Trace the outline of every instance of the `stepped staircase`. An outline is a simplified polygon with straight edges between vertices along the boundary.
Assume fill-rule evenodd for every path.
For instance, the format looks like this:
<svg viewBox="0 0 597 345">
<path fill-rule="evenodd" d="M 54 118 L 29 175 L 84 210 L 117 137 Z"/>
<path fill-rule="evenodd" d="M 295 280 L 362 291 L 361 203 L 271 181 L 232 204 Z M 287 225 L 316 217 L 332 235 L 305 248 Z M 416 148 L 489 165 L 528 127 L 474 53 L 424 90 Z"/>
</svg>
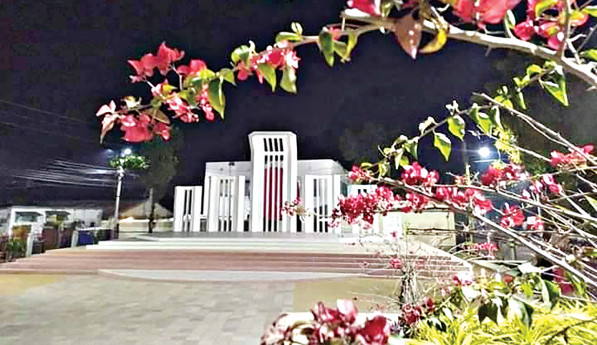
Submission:
<svg viewBox="0 0 597 345">
<path fill-rule="evenodd" d="M 388 255 L 378 253 L 387 247 L 379 243 L 355 243 L 355 240 L 340 240 L 334 237 L 287 237 L 281 238 L 277 236 L 223 236 L 181 237 L 157 237 L 141 236 L 127 240 L 105 241 L 93 246 L 54 250 L 0 265 L 0 273 L 52 273 L 75 274 L 95 274 L 104 270 L 238 271 L 301 272 L 317 272 L 380 276 L 391 276 L 396 274 L 396 270 L 390 267 Z M 449 278 L 458 273 L 472 269 L 469 264 L 442 251 L 420 243 L 405 243 L 398 241 L 393 245 L 399 250 L 402 263 L 420 271 L 422 277 L 433 279 L 441 277 Z"/>
</svg>

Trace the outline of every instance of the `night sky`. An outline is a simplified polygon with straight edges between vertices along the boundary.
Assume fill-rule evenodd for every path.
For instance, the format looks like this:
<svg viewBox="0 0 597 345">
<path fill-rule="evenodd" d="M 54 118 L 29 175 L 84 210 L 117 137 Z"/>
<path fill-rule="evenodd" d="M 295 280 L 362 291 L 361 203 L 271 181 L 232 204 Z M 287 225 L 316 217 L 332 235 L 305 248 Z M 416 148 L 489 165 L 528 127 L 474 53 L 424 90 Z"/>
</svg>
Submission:
<svg viewBox="0 0 597 345">
<path fill-rule="evenodd" d="M 276 32 L 288 29 L 293 20 L 302 23 L 307 34 L 317 33 L 324 24 L 337 22 L 345 1 L 298 0 L 292 1 L 273 0 L 117 1 L 17 1 L 3 0 L 0 5 L 0 82 L 0 202 L 82 198 L 107 199 L 115 193 L 109 188 L 92 188 L 40 186 L 14 177 L 15 171 L 45 168 L 50 160 L 59 158 L 75 162 L 105 165 L 106 148 L 118 149 L 124 144 L 118 131 L 109 135 L 107 144 L 99 144 L 99 123 L 94 115 L 100 105 L 130 94 L 147 97 L 149 93 L 147 86 L 130 84 L 127 77 L 133 72 L 125 61 L 156 50 L 161 42 L 186 51 L 187 57 L 203 59 L 214 70 L 225 67 L 233 48 L 252 39 L 260 49 L 273 42 Z M 372 122 L 393 134 L 415 134 L 418 122 L 431 115 L 441 116 L 445 104 L 454 99 L 466 102 L 472 91 L 482 90 L 485 83 L 497 75 L 490 62 L 502 54 L 494 51 L 487 59 L 484 48 L 450 41 L 440 53 L 413 61 L 401 51 L 394 36 L 371 33 L 361 37 L 350 63 L 328 68 L 315 46 L 301 47 L 298 52 L 302 60 L 298 72 L 298 95 L 285 94 L 282 90 L 273 95 L 269 86 L 259 84 L 253 79 L 225 89 L 227 99 L 226 120 L 213 123 L 179 124 L 186 136 L 175 184 L 202 184 L 204 161 L 244 160 L 249 158 L 248 133 L 258 130 L 291 130 L 299 136 L 299 159 L 334 158 L 349 167 L 351 163 L 344 159 L 338 142 L 346 129 L 357 130 Z M 453 169 L 441 161 L 435 152 L 423 150 L 421 159 L 439 169 Z M 129 190 L 125 197 L 140 198 L 139 191 Z M 2 101 L 12 102 L 44 111 L 26 109 Z"/>
</svg>

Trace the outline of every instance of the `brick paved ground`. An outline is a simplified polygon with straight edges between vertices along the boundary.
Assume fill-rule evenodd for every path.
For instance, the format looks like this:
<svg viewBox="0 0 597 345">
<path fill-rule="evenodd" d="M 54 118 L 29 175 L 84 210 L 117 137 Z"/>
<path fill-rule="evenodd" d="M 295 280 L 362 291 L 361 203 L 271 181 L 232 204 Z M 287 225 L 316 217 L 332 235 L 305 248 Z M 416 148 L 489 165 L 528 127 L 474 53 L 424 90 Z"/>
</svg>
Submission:
<svg viewBox="0 0 597 345">
<path fill-rule="evenodd" d="M 280 312 L 293 310 L 293 284 L 280 282 L 260 283 L 166 283 L 123 280 L 99 276 L 69 276 L 42 280 L 36 287 L 29 283 L 24 289 L 8 288 L 9 293 L 0 294 L 0 344 L 78 344 L 114 345 L 118 344 L 169 345 L 186 344 L 217 345 L 239 344 L 246 345 L 257 344 L 265 325 L 273 320 Z M 6 282 L 7 278 L 0 275 L 0 284 L 11 285 Z M 20 280 L 34 279 L 23 276 Z"/>
</svg>

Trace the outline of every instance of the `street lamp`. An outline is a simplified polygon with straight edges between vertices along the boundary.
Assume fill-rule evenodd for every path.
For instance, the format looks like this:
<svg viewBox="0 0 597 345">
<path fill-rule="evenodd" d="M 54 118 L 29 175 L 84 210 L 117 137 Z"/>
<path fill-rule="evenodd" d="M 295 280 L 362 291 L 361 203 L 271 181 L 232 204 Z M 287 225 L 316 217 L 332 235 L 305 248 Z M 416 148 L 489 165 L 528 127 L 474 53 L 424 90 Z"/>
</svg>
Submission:
<svg viewBox="0 0 597 345">
<path fill-rule="evenodd" d="M 489 147 L 485 146 L 482 147 L 478 149 L 478 153 L 481 158 L 489 158 L 491 155 L 491 150 Z"/>
</svg>

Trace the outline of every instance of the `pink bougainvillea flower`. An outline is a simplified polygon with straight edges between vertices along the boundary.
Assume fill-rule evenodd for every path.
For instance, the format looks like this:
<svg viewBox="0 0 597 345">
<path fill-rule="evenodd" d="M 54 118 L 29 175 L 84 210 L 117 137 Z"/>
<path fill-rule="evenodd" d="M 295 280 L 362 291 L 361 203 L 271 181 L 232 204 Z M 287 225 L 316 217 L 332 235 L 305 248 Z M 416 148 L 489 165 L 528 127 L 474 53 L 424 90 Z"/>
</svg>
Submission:
<svg viewBox="0 0 597 345">
<path fill-rule="evenodd" d="M 527 19 L 527 20 L 517 24 L 514 28 L 514 34 L 520 39 L 526 41 L 530 40 L 535 33 L 535 28 L 533 20 Z"/>
<path fill-rule="evenodd" d="M 370 173 L 360 168 L 359 166 L 353 165 L 351 170 L 348 174 L 348 178 L 352 181 L 357 183 L 361 182 L 365 182 L 371 179 Z"/>
<path fill-rule="evenodd" d="M 439 175 L 437 171 L 433 171 L 429 172 L 426 168 L 422 167 L 418 162 L 413 162 L 412 165 L 408 165 L 404 167 L 403 173 L 401 175 L 402 182 L 409 185 L 420 185 L 431 186 L 437 183 L 439 179 Z"/>
<path fill-rule="evenodd" d="M 137 118 L 132 115 L 128 115 L 124 117 L 121 121 L 121 130 L 126 133 L 123 137 L 124 140 L 130 142 L 142 142 L 149 141 L 153 138 L 153 134 L 149 128 L 149 126 L 151 119 L 148 115 L 142 114 Z"/>
<path fill-rule="evenodd" d="M 344 322 L 349 324 L 355 322 L 358 314 L 358 310 L 355 304 L 352 300 L 340 299 L 342 300 L 337 300 L 337 308 L 340 314 L 343 321 Z"/>
<path fill-rule="evenodd" d="M 390 328 L 390 324 L 386 318 L 381 315 L 377 315 L 371 319 L 367 320 L 364 325 L 359 331 L 356 337 L 360 344 L 365 345 L 383 345 L 387 344 L 391 332 Z"/>
<path fill-rule="evenodd" d="M 403 265 L 401 260 L 398 258 L 394 258 L 390 259 L 390 266 L 394 269 L 402 269 Z"/>
<path fill-rule="evenodd" d="M 524 223 L 525 219 L 524 215 L 522 211 L 519 206 L 515 205 L 511 206 L 507 203 L 505 203 L 503 209 L 503 215 L 500 223 L 502 227 L 506 228 L 510 228 L 516 226 L 522 225 Z"/>
<path fill-rule="evenodd" d="M 411 325 L 412 325 L 419 321 L 421 317 L 421 310 L 419 306 L 413 306 L 409 304 L 405 304 L 402 309 L 402 318 L 406 324 Z"/>
<path fill-rule="evenodd" d="M 454 6 L 454 14 L 466 22 L 477 22 L 478 26 L 482 28 L 484 27 L 486 23 L 491 24 L 496 24 L 502 21 L 508 11 L 514 8 L 521 0 L 458 0 Z"/>
<path fill-rule="evenodd" d="M 544 228 L 544 223 L 541 219 L 540 217 L 535 216 L 531 216 L 526 218 L 525 227 L 528 230 L 543 230 Z"/>
<path fill-rule="evenodd" d="M 555 268 L 554 270 L 553 268 L 554 275 L 554 279 L 558 284 L 563 295 L 569 295 L 574 292 L 574 288 L 570 281 L 569 280 L 565 278 L 565 271 L 561 268 Z"/>
<path fill-rule="evenodd" d="M 172 63 L 181 60 L 184 56 L 184 51 L 180 51 L 176 49 L 170 48 L 166 46 L 164 41 L 160 46 L 155 60 L 156 66 L 162 75 L 166 75 L 168 72 Z"/>
<path fill-rule="evenodd" d="M 381 16 L 380 7 L 380 0 L 348 0 L 346 5 L 350 8 L 353 8 L 374 16 Z"/>
<path fill-rule="evenodd" d="M 177 72 L 182 75 L 196 75 L 203 70 L 207 68 L 206 63 L 202 60 L 196 59 L 192 59 L 189 64 L 188 66 L 184 65 L 180 66 L 177 68 Z"/>
<path fill-rule="evenodd" d="M 167 125 L 161 122 L 157 122 L 154 126 L 153 128 L 155 133 L 160 136 L 167 142 L 170 138 L 170 126 Z"/>
</svg>

